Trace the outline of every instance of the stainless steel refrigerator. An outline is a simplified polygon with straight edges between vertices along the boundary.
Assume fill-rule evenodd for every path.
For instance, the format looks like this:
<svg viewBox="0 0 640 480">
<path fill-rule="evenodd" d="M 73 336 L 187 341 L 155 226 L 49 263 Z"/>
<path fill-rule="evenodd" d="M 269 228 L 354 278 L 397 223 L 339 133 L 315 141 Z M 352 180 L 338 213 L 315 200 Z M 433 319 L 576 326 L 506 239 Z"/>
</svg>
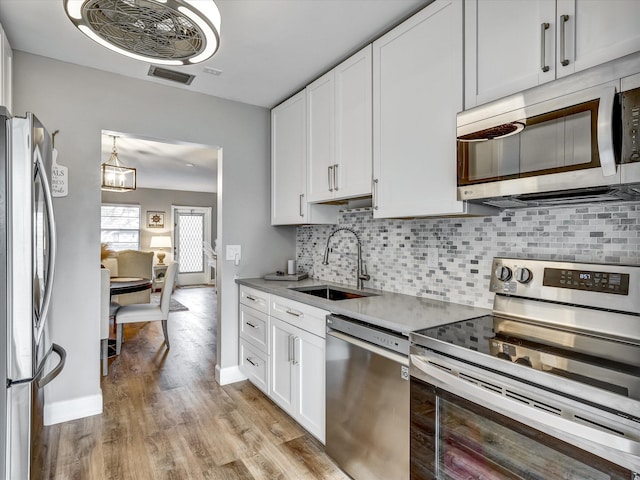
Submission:
<svg viewBox="0 0 640 480">
<path fill-rule="evenodd" d="M 56 238 L 50 183 L 52 160 L 51 136 L 33 114 L 27 113 L 25 117 L 12 117 L 0 106 L 0 378 L 6 386 L 0 396 L 0 442 L 0 479 L 19 479 L 38 478 L 38 465 L 42 462 L 43 400 L 43 387 L 57 376 L 63 368 L 66 354 L 63 348 L 51 342 L 47 321 L 50 311 L 54 275 Z"/>
</svg>

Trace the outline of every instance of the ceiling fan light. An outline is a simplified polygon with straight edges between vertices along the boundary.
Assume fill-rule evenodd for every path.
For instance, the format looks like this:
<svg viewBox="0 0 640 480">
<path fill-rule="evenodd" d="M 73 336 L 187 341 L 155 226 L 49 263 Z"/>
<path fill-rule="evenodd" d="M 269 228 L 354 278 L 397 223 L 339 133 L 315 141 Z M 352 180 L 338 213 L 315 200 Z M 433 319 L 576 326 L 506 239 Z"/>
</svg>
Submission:
<svg viewBox="0 0 640 480">
<path fill-rule="evenodd" d="M 218 50 L 220 35 L 220 14 L 214 0 L 64 0 L 65 11 L 74 25 L 87 36 L 101 45 L 115 52 L 141 61 L 165 65 L 181 65 L 199 63 L 211 57 Z"/>
<path fill-rule="evenodd" d="M 73 19 L 80 20 L 82 19 L 82 5 L 85 0 L 65 0 L 65 8 L 68 16 Z"/>
</svg>

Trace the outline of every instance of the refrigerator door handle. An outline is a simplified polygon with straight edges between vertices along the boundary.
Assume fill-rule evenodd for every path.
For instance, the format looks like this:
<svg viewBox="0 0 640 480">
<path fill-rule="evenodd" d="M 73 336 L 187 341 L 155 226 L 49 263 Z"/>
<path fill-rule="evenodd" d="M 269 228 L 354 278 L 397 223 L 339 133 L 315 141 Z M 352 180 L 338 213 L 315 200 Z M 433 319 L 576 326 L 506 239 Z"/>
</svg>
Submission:
<svg viewBox="0 0 640 480">
<path fill-rule="evenodd" d="M 47 357 L 47 359 L 52 350 L 58 355 L 60 359 L 58 363 L 48 374 L 41 378 L 36 378 L 36 384 L 38 388 L 42 388 L 56 378 L 63 369 L 65 365 L 66 361 L 66 350 L 58 344 L 53 343 L 52 348 Z M 43 364 L 45 363 L 43 360 Z"/>
<path fill-rule="evenodd" d="M 45 287 L 44 296 L 40 313 L 40 319 L 41 323 L 39 329 L 43 327 L 43 321 L 46 317 L 51 301 L 53 286 L 53 282 L 56 252 L 56 235 L 52 197 L 50 187 L 45 168 L 39 148 L 36 147 L 34 153 L 34 161 L 36 164 L 36 172 L 40 175 L 46 209 L 47 213 L 49 250 L 47 276 Z M 40 338 L 38 333 L 37 339 Z"/>
<path fill-rule="evenodd" d="M 66 362 L 66 350 L 62 347 L 54 343 L 53 343 L 51 348 L 39 365 L 38 369 L 33 377 L 16 380 L 7 379 L 7 386 L 26 384 L 35 382 L 38 388 L 42 388 L 56 377 L 62 370 Z M 43 377 L 44 370 L 47 360 L 52 352 L 55 352 L 60 358 L 60 360 L 54 369 L 45 376 Z"/>
</svg>

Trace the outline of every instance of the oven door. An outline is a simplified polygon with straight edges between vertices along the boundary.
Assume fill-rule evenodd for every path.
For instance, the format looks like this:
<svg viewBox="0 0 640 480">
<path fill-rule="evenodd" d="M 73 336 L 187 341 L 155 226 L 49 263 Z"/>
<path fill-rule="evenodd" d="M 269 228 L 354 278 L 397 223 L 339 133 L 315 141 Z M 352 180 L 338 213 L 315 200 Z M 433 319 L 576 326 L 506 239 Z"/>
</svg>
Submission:
<svg viewBox="0 0 640 480">
<path fill-rule="evenodd" d="M 616 86 L 612 84 L 585 90 L 531 105 L 524 105 L 521 97 L 508 97 L 512 100 L 501 107 L 505 113 L 496 114 L 496 106 L 491 104 L 458 114 L 457 147 L 458 196 L 460 200 L 476 200 L 515 196 L 619 185 L 621 178 L 614 149 L 614 123 L 616 103 Z"/>
<path fill-rule="evenodd" d="M 640 478 L 635 472 L 640 471 L 640 448 L 637 425 L 616 424 L 616 419 L 598 417 L 596 410 L 586 407 L 574 416 L 570 414 L 570 404 L 577 403 L 527 385 L 519 387 L 507 380 L 506 385 L 500 385 L 502 378 L 494 378 L 481 369 L 423 350 L 417 354 L 413 346 L 410 358 L 411 383 L 410 420 L 411 479 L 518 479 L 627 480 Z"/>
</svg>

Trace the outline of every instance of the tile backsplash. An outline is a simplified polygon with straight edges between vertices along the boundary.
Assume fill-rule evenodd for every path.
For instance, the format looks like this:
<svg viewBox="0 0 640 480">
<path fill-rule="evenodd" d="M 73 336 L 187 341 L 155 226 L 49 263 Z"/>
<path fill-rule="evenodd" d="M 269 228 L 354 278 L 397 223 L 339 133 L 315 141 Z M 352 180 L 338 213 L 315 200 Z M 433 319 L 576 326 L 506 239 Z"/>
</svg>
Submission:
<svg viewBox="0 0 640 480">
<path fill-rule="evenodd" d="M 314 278 L 356 286 L 356 240 L 350 232 L 338 232 L 332 239 L 328 265 L 322 264 L 327 238 L 336 227 L 352 227 L 362 239 L 362 254 L 371 280 L 365 283 L 365 287 L 483 307 L 492 307 L 493 295 L 488 290 L 491 261 L 496 256 L 636 265 L 640 263 L 640 202 L 618 204 L 508 210 L 490 217 L 421 219 L 404 220 L 394 219 L 374 219 L 371 208 L 347 210 L 340 213 L 337 225 L 307 226 L 297 228 L 297 250 L 298 268 Z"/>
</svg>

